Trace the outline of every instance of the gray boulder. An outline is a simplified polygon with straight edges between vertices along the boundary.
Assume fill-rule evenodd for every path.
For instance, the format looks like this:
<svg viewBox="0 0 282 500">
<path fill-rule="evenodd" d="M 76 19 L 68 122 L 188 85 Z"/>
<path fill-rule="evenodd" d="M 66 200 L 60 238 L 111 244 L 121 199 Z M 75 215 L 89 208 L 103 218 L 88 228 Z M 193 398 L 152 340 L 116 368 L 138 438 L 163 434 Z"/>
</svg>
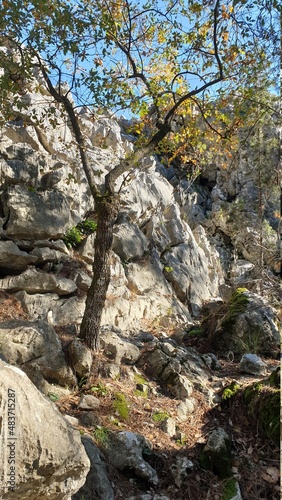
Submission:
<svg viewBox="0 0 282 500">
<path fill-rule="evenodd" d="M 276 311 L 260 296 L 245 289 L 238 288 L 233 294 L 228 302 L 229 310 L 217 325 L 214 348 L 227 352 L 232 351 L 235 355 L 239 356 L 254 350 L 260 355 L 272 357 L 278 354 L 278 348 L 280 341 L 280 336 L 278 328 L 278 320 Z"/>
<path fill-rule="evenodd" d="M 86 394 L 82 396 L 78 405 L 78 408 L 82 410 L 94 410 L 99 408 L 100 407 L 100 403 L 99 399 L 94 396 Z"/>
<path fill-rule="evenodd" d="M 142 257 L 146 250 L 148 250 L 148 241 L 144 235 L 140 230 L 137 225 L 129 222 L 125 222 L 127 223 L 117 224 L 114 230 L 113 247 L 113 251 L 119 256 L 122 261 L 128 261 L 134 258 L 138 258 Z"/>
<path fill-rule="evenodd" d="M 28 252 L 21 251 L 15 243 L 11 241 L 0 241 L 0 270 L 4 271 L 7 275 L 11 272 L 19 272 L 23 271 L 27 269 L 28 265 L 36 263 L 38 259 L 37 256 L 26 253 Z"/>
<path fill-rule="evenodd" d="M 72 494 L 79 490 L 84 483 L 90 467 L 89 460 L 82 445 L 80 435 L 60 414 L 56 407 L 39 392 L 25 374 L 19 369 L 0 361 L 0 409 L 4 424 L 0 428 L 0 437 L 3 448 L 0 458 L 0 472 L 3 489 L 1 498 L 5 499 L 26 500 L 69 500 Z"/>
<path fill-rule="evenodd" d="M 144 460 L 143 455 L 147 453 L 150 454 L 152 447 L 151 443 L 143 436 L 132 432 L 122 431 L 123 432 L 111 433 L 109 435 L 109 439 L 106 445 L 106 449 L 111 461 L 112 465 L 121 471 L 125 470 L 131 470 L 136 475 L 155 486 L 158 484 L 158 477 L 156 471 Z"/>
<path fill-rule="evenodd" d="M 206 469 L 211 470 L 215 473 L 221 478 L 229 477 L 232 475 L 231 468 L 231 440 L 227 433 L 221 428 L 219 428 L 211 432 L 208 441 L 201 454 L 199 458 L 200 464 L 202 468 Z"/>
<path fill-rule="evenodd" d="M 90 349 L 88 348 L 78 340 L 74 339 L 67 347 L 67 351 L 70 361 L 70 363 L 74 370 L 78 378 L 81 379 L 84 377 L 88 377 L 90 373 L 92 365 L 92 354 Z"/>
<path fill-rule="evenodd" d="M 11 276 L 0 280 L 0 289 L 15 292 L 23 290 L 30 294 L 41 293 L 56 293 L 59 295 L 68 295 L 76 291 L 77 287 L 73 281 L 63 277 L 52 274 L 37 271 L 34 269 L 28 269 L 18 276 Z"/>
<path fill-rule="evenodd" d="M 111 359 L 117 364 L 123 363 L 128 364 L 133 364 L 137 361 L 140 356 L 140 351 L 138 347 L 132 343 L 128 341 L 123 340 L 116 334 L 112 332 L 105 332 L 100 335 L 100 346 L 104 351 L 106 356 Z"/>
<path fill-rule="evenodd" d="M 72 496 L 72 500 L 94 500 L 114 500 L 114 492 L 108 476 L 107 468 L 104 456 L 94 443 L 90 436 L 86 435 L 81 438 L 90 462 L 90 470 L 87 476 L 85 484 L 82 487 L 76 494 Z"/>
<path fill-rule="evenodd" d="M 63 353 L 61 343 L 56 333 L 52 327 L 44 322 L 31 322 L 20 320 L 13 320 L 0 323 L 0 351 L 5 357 L 10 364 L 18 366 L 27 373 L 29 377 L 40 389 L 44 391 L 44 380 L 64 386 L 74 386 L 76 383 L 76 379 L 71 369 L 67 364 Z"/>
<path fill-rule="evenodd" d="M 260 375 L 264 373 L 262 372 L 265 372 L 267 366 L 266 365 L 261 359 L 260 357 L 255 354 L 244 354 L 241 359 L 240 362 L 239 367 L 240 371 L 246 373 L 254 375 Z"/>
<path fill-rule="evenodd" d="M 68 227 L 72 225 L 72 221 L 70 215 L 69 200 L 65 195 L 58 191 L 37 191 L 22 185 L 19 185 L 8 188 L 5 194 L 2 194 L 1 199 L 4 209 L 4 213 L 8 218 L 6 224 L 5 235 L 10 238 L 30 239 L 31 235 L 33 239 L 56 238 L 62 237 Z"/>
</svg>

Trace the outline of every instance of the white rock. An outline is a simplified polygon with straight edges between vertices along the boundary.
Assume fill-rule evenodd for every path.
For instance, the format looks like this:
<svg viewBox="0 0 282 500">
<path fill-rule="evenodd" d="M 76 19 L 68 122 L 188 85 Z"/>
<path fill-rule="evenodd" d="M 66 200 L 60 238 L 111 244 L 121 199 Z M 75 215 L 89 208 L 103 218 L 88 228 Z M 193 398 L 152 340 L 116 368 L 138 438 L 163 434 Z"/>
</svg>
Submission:
<svg viewBox="0 0 282 500">
<path fill-rule="evenodd" d="M 39 498 L 43 500 L 68 500 L 84 483 L 90 467 L 89 460 L 81 443 L 79 432 L 74 430 L 60 414 L 56 407 L 39 392 L 28 378 L 19 368 L 13 367 L 0 361 L 0 410 L 2 418 L 2 425 L 0 429 L 0 437 L 2 445 L 2 452 L 0 458 L 0 475 L 5 499 L 12 497 L 24 500 L 34 500 Z M 8 490 L 15 485 L 16 496 L 12 492 L 7 494 Z"/>
</svg>

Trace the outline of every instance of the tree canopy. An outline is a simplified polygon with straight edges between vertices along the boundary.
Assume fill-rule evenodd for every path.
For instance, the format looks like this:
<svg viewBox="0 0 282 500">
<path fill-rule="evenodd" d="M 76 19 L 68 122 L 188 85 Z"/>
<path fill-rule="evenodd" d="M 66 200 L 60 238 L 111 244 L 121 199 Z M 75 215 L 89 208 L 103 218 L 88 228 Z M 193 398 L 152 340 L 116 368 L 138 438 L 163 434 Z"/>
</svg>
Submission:
<svg viewBox="0 0 282 500">
<path fill-rule="evenodd" d="M 51 81 L 63 93 L 63 83 L 68 82 L 68 90 L 75 98 L 78 107 L 85 104 L 93 106 L 96 112 L 107 109 L 114 111 L 123 110 L 149 120 L 153 114 L 155 122 L 151 132 L 151 140 L 159 128 L 155 142 L 167 134 L 176 115 L 187 120 L 192 127 L 193 112 L 197 107 L 207 120 L 213 115 L 213 121 L 221 122 L 218 128 L 219 135 L 229 134 L 232 125 L 224 114 L 216 116 L 213 102 L 221 100 L 224 106 L 229 100 L 236 111 L 244 100 L 254 96 L 262 88 L 273 85 L 273 65 L 278 64 L 279 28 L 279 8 L 276 0 L 268 1 L 233 0 L 224 2 L 209 0 L 203 3 L 192 0 L 150 0 L 146 1 L 112 0 L 93 2 L 88 0 L 56 1 L 33 0 L 25 2 L 2 0 L 0 33 L 11 38 L 21 47 L 26 47 L 16 68 L 9 67 L 11 62 L 2 58 L 2 66 L 6 67 L 0 82 L 5 100 L 6 92 L 11 91 L 15 94 L 22 78 L 31 79 L 31 65 L 35 53 L 39 55 Z"/>
</svg>

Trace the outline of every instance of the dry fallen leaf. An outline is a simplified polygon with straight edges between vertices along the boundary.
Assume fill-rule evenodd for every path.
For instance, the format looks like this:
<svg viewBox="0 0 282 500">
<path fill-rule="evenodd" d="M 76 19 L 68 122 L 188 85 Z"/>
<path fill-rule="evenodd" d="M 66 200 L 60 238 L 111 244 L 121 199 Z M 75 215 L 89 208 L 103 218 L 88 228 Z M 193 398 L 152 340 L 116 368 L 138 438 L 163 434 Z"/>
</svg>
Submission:
<svg viewBox="0 0 282 500">
<path fill-rule="evenodd" d="M 280 477 L 280 470 L 274 467 L 269 467 L 263 472 L 262 473 L 262 478 L 266 481 L 270 483 L 274 483 L 278 482 Z"/>
</svg>

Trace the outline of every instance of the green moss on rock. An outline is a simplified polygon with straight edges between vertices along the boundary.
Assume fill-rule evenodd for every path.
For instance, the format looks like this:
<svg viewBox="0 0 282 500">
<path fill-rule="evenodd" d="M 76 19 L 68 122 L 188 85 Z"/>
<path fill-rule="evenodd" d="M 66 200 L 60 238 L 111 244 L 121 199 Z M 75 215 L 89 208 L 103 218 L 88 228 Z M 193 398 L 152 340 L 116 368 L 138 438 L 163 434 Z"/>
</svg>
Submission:
<svg viewBox="0 0 282 500">
<path fill-rule="evenodd" d="M 280 390 L 260 382 L 246 388 L 243 393 L 243 401 L 247 407 L 247 411 L 250 417 L 258 422 L 259 426 L 268 438 L 270 438 L 278 447 L 280 443 Z"/>
<path fill-rule="evenodd" d="M 240 387 L 240 385 L 235 381 L 234 381 L 224 389 L 222 395 L 222 401 L 227 402 L 225 401 L 229 400 L 234 397 L 235 394 L 239 391 Z"/>
<path fill-rule="evenodd" d="M 228 304 L 229 308 L 227 313 L 225 317 L 222 322 L 222 328 L 225 329 L 230 327 L 234 322 L 237 316 L 245 311 L 249 302 L 249 298 L 247 294 L 249 289 L 243 288 L 237 288 L 235 292 L 232 295 L 230 299 Z"/>
<path fill-rule="evenodd" d="M 212 471 L 216 474 L 222 479 L 230 477 L 232 475 L 231 464 L 231 441 L 228 435 L 221 428 L 212 432 L 205 447 L 199 456 L 199 464 L 203 469 Z"/>
<path fill-rule="evenodd" d="M 235 497 L 237 493 L 237 489 L 236 486 L 237 482 L 235 478 L 230 478 L 225 482 L 223 492 L 221 499 L 222 500 L 231 500 Z"/>
</svg>

